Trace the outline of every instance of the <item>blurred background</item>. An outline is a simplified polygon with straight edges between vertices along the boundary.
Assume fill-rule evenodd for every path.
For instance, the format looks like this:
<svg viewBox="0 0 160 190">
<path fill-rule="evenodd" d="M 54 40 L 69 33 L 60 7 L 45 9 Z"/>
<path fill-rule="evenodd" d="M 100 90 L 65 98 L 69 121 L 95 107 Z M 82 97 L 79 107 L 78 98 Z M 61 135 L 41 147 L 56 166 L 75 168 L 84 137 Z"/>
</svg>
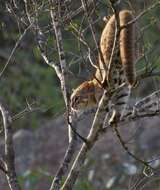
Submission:
<svg viewBox="0 0 160 190">
<path fill-rule="evenodd" d="M 27 27 L 23 2 L 19 1 L 14 6 L 14 2 L 10 1 L 0 0 L 0 71 L 2 71 L 19 39 L 23 36 L 14 53 L 10 60 L 8 65 L 0 77 L 0 96 L 4 99 L 11 111 L 13 118 L 14 137 L 16 156 L 16 165 L 20 182 L 24 189 L 29 190 L 40 190 L 49 189 L 52 179 L 60 164 L 66 150 L 68 141 L 65 114 L 64 102 L 61 91 L 59 80 L 53 68 L 49 67 L 44 61 L 37 46 L 37 41 L 32 30 L 28 29 L 24 36 L 24 32 Z M 141 189 L 152 190 L 160 190 L 160 182 L 159 177 L 149 178 L 145 178 L 142 174 L 143 167 L 138 163 L 127 155 L 118 142 L 116 135 L 110 130 L 104 137 L 97 142 L 93 149 L 89 154 L 74 190 L 137 190 Z M 81 5 L 80 1 L 72 0 L 70 1 L 64 1 L 64 11 L 62 27 L 63 37 L 63 42 L 70 75 L 69 82 L 71 89 L 77 87 L 80 83 L 93 77 L 95 70 L 90 64 L 86 48 L 75 35 L 74 30 L 82 31 L 86 41 L 93 50 L 91 55 L 93 62 L 97 63 L 97 52 L 95 45 L 87 20 L 82 10 L 72 18 L 72 22 L 67 17 L 65 13 L 71 13 L 77 10 Z M 138 46 L 142 58 L 139 58 L 136 64 L 136 70 L 137 74 L 143 73 L 146 68 L 155 67 L 157 72 L 160 67 L 160 6 L 156 6 L 140 18 L 136 29 L 139 31 Z M 160 138 L 159 129 L 160 121 L 158 117 L 145 119 L 125 125 L 121 130 L 122 135 L 130 148 L 130 150 L 140 157 L 146 160 L 150 160 L 159 157 Z M 48 53 L 51 60 L 58 62 L 58 57 L 54 33 L 51 25 L 48 10 L 48 1 L 40 0 L 36 2 L 42 5 L 39 14 L 39 24 L 42 28 L 47 41 Z M 90 8 L 97 41 L 99 43 L 100 36 L 105 24 L 103 18 L 112 14 L 109 4 L 107 0 L 97 0 Z M 132 105 L 141 98 L 159 89 L 159 76 L 142 80 L 134 91 L 131 98 Z M 159 0 L 128 0 L 121 3 L 121 9 L 132 9 L 136 16 L 154 4 Z M 79 130 L 84 136 L 89 129 L 94 115 L 90 115 L 79 122 Z M 9 189 L 2 173 L 0 173 L 1 177 L 0 182 L 0 189 L 5 190 Z M 0 151 L 3 155 L 4 146 L 2 130 L 0 141 Z M 155 159 L 152 166 L 158 169 L 160 164 L 159 159 Z M 35 11 L 30 7 L 31 13 Z"/>
</svg>

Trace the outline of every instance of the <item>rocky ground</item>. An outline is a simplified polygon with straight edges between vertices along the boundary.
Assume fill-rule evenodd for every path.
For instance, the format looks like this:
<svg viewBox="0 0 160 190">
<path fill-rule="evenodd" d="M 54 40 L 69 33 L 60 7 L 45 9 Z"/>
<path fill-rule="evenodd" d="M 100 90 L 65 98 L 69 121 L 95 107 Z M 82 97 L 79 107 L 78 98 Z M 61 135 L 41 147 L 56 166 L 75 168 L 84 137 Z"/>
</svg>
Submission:
<svg viewBox="0 0 160 190">
<path fill-rule="evenodd" d="M 59 116 L 59 117 L 46 123 L 42 126 L 34 131 L 23 129 L 18 130 L 14 135 L 14 139 L 16 156 L 16 168 L 18 173 L 21 177 L 19 178 L 24 190 L 48 190 L 52 179 L 57 169 L 63 158 L 68 142 L 67 132 L 65 120 L 63 116 Z M 93 185 L 94 189 L 99 190 L 111 189 L 114 190 L 137 190 L 141 189 L 152 190 L 159 190 L 160 186 L 160 181 L 157 177 L 143 179 L 142 170 L 142 166 L 132 158 L 127 155 L 119 143 L 116 136 L 112 130 L 109 130 L 96 144 L 88 155 L 83 168 L 81 172 L 80 179 L 88 182 Z M 159 127 L 160 123 L 160 118 L 153 118 L 155 119 L 142 120 L 135 123 L 130 123 L 124 126 L 121 126 L 121 133 L 123 137 L 132 151 L 141 158 L 148 159 L 152 159 L 159 155 L 160 139 Z M 84 135 L 91 124 L 92 116 L 88 116 L 79 122 L 79 131 Z M 0 173 L 1 177 L 0 184 L 0 190 L 9 190 L 4 177 L 2 173 Z M 153 166 L 158 170 L 160 163 L 158 159 L 157 161 L 153 162 Z M 3 150 L 3 142 L 1 142 L 1 150 Z M 138 184 L 137 188 L 133 188 Z"/>
</svg>

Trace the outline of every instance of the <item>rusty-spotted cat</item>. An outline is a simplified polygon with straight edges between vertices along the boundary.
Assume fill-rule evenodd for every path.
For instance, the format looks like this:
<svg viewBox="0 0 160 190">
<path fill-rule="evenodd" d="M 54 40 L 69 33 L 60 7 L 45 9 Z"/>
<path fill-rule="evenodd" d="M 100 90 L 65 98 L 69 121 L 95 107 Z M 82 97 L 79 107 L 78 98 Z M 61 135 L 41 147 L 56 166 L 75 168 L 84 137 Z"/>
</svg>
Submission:
<svg viewBox="0 0 160 190">
<path fill-rule="evenodd" d="M 117 96 L 113 97 L 112 103 L 115 103 L 117 108 L 119 112 L 123 109 L 125 103 L 129 93 L 129 88 L 133 86 L 135 82 L 135 64 L 134 66 L 135 60 L 135 24 L 133 23 L 124 27 L 123 26 L 134 19 L 132 12 L 128 10 L 123 10 L 119 12 L 120 27 L 121 25 L 122 29 L 120 31 L 120 35 L 117 49 L 118 53 L 117 52 L 117 57 L 114 57 L 113 69 L 111 71 L 111 80 L 113 81 L 112 88 L 115 89 L 123 83 L 127 83 L 127 88 L 123 89 Z M 81 85 L 74 90 L 71 96 L 71 108 L 74 110 L 82 110 L 93 107 L 97 105 L 102 95 L 103 91 L 103 84 L 99 84 L 105 80 L 106 74 L 105 68 L 104 67 L 104 63 L 107 69 L 110 59 L 113 45 L 115 34 L 115 17 L 113 14 L 108 21 L 102 33 L 100 40 L 100 49 L 103 56 L 103 61 L 99 54 L 99 64 L 96 71 L 95 76 L 92 80 L 83 82 Z M 105 88 L 107 89 L 107 85 Z"/>
</svg>

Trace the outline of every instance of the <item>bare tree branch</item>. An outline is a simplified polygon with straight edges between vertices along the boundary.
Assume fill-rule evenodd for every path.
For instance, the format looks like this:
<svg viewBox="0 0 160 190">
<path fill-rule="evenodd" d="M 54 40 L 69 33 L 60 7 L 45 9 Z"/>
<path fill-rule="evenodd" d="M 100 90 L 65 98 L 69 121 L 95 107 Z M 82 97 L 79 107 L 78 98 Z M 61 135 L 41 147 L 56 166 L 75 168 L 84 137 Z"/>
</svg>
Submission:
<svg viewBox="0 0 160 190">
<path fill-rule="evenodd" d="M 61 29 L 59 20 L 61 17 L 61 13 L 60 9 L 61 3 L 59 1 L 55 0 L 50 0 L 51 8 L 50 12 L 51 16 L 52 22 L 54 29 L 56 37 L 57 48 L 58 50 L 59 58 L 61 69 L 61 86 L 64 97 L 65 103 L 68 110 L 69 104 L 69 87 L 66 81 L 68 81 L 67 70 L 67 65 L 66 61 L 65 56 L 63 45 L 63 41 Z"/>
<path fill-rule="evenodd" d="M 72 129 L 74 128 L 75 132 L 76 130 L 76 124 L 73 120 L 72 116 L 70 116 L 70 103 L 69 86 L 67 82 L 68 80 L 67 63 L 65 57 L 64 49 L 62 39 L 63 41 L 60 23 L 59 21 L 61 17 L 61 4 L 62 2 L 55 0 L 50 0 L 50 6 L 51 4 L 50 13 L 54 30 L 55 31 L 57 46 L 59 56 L 59 60 L 61 69 L 61 76 L 60 80 L 61 84 L 61 87 L 63 94 L 66 106 L 67 112 L 68 131 L 69 135 L 69 145 L 67 150 L 63 161 L 54 179 L 50 188 L 50 190 L 59 190 L 62 178 L 65 174 L 68 169 L 70 163 L 73 158 L 74 153 L 75 151 L 77 139 L 76 134 Z M 74 122 L 74 127 L 73 125 Z"/>
<path fill-rule="evenodd" d="M 64 157 L 62 162 L 52 182 L 52 186 L 51 184 L 50 190 L 60 190 L 60 189 L 62 182 L 62 176 L 63 178 L 66 174 L 69 168 L 71 162 L 73 158 L 75 151 L 77 147 L 77 137 L 76 133 L 72 132 L 74 131 L 69 131 L 69 132 L 72 136 L 71 140 L 70 141 Z M 73 121 L 72 119 L 72 126 L 73 124 L 76 129 L 76 127 L 77 122 L 75 118 Z M 69 130 L 72 130 L 70 126 Z M 72 118 L 73 120 L 73 117 Z"/>
<path fill-rule="evenodd" d="M 13 145 L 12 135 L 12 131 L 11 122 L 12 124 L 11 116 L 9 112 L 9 111 L 4 103 L 0 99 L 0 109 L 3 119 L 4 130 L 5 136 L 5 169 L 7 173 L 6 174 L 7 179 L 9 186 L 11 190 L 20 190 L 20 188 L 19 184 L 17 180 L 17 175 L 16 175 L 14 159 L 15 155 Z"/>
<path fill-rule="evenodd" d="M 10 62 L 16 50 L 24 37 L 28 31 L 32 26 L 32 24 L 30 24 L 24 31 L 22 35 L 21 33 L 21 35 L 17 41 L 13 49 L 12 50 L 10 55 L 5 65 L 1 71 L 0 74 L 0 78 L 1 78 L 3 74 Z"/>
<path fill-rule="evenodd" d="M 121 27 L 120 29 L 122 29 L 126 27 L 131 24 L 135 23 L 136 22 L 144 15 L 153 9 L 160 5 L 160 2 L 158 1 L 151 6 L 143 11 L 133 19 L 133 20 L 122 26 Z"/>
<path fill-rule="evenodd" d="M 92 126 L 87 138 L 87 143 L 83 143 L 79 152 L 76 158 L 68 175 L 67 178 L 64 183 L 61 189 L 62 190 L 68 190 L 72 189 L 75 182 L 79 174 L 81 168 L 84 163 L 86 156 L 87 153 L 92 147 L 96 141 L 100 132 L 103 127 L 103 122 L 106 116 L 105 104 L 106 105 L 107 105 L 109 100 L 108 95 L 105 90 L 104 93 L 101 99 L 97 110 L 94 118 Z"/>
</svg>

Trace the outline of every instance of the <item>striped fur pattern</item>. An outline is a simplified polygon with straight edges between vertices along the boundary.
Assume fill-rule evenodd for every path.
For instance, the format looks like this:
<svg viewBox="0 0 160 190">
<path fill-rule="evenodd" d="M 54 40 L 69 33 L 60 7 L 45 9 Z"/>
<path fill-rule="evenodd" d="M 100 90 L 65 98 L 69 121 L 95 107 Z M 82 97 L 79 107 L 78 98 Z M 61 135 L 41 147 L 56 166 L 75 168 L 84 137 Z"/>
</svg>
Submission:
<svg viewBox="0 0 160 190">
<path fill-rule="evenodd" d="M 135 81 L 135 68 L 134 64 L 136 59 L 135 54 L 136 50 L 135 47 L 136 39 L 135 35 L 136 33 L 135 28 L 135 24 L 131 24 L 124 28 L 120 31 L 120 53 L 121 61 L 123 66 L 124 72 L 124 74 L 129 85 L 134 85 Z M 134 18 L 131 12 L 129 11 L 124 11 L 122 15 L 121 13 L 120 20 L 120 26 L 123 26 Z"/>
</svg>

